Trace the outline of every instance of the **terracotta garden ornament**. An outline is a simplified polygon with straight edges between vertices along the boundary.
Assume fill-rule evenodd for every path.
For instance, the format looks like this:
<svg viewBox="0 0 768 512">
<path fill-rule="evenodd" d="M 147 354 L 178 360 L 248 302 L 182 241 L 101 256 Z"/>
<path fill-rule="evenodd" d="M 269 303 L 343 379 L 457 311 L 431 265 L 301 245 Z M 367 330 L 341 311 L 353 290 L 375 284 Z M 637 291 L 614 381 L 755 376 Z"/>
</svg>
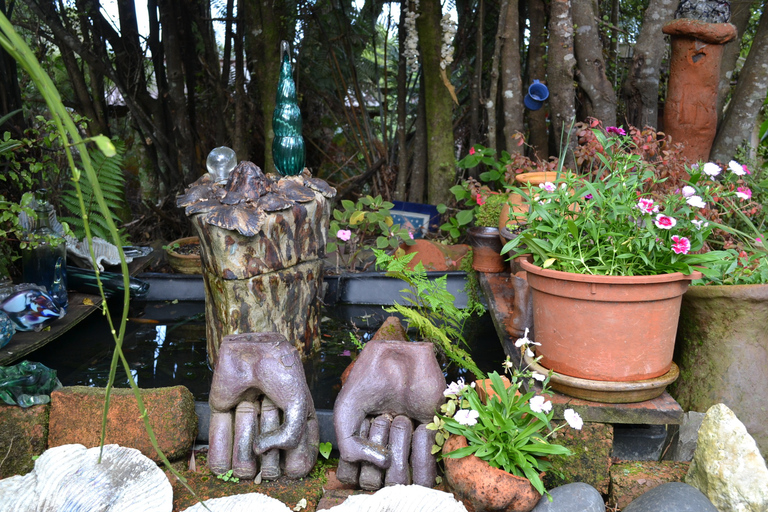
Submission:
<svg viewBox="0 0 768 512">
<path fill-rule="evenodd" d="M 211 414 L 209 432 L 209 449 L 208 464 L 214 474 L 224 474 L 231 469 L 235 477 L 253 479 L 260 469 L 262 478 L 272 480 L 278 478 L 282 471 L 288 478 L 301 478 L 307 475 L 317 461 L 319 433 L 314 407 L 298 351 L 281 334 L 267 332 L 225 336 L 221 346 L 218 364 L 214 372 L 209 399 Z"/>
<path fill-rule="evenodd" d="M 412 483 L 429 487 L 435 485 L 436 459 L 431 453 L 435 432 L 425 428 L 444 401 L 445 378 L 435 357 L 433 344 L 428 342 L 370 341 L 365 345 L 340 392 L 334 407 L 334 422 L 340 455 L 337 477 L 344 483 L 358 485 L 363 489 L 376 490 L 383 485 L 410 484 L 409 465 L 412 470 Z"/>
</svg>

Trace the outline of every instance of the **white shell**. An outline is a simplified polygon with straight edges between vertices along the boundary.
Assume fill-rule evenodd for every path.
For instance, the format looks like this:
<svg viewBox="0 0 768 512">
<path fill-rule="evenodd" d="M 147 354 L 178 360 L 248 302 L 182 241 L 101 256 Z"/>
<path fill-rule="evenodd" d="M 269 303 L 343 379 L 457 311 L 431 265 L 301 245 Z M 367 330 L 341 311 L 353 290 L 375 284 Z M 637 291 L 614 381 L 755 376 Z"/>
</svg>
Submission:
<svg viewBox="0 0 768 512">
<path fill-rule="evenodd" d="M 278 500 L 263 494 L 257 493 L 251 493 L 206 500 L 204 503 L 211 512 L 291 512 L 291 509 Z M 206 512 L 206 510 L 200 502 L 184 510 L 183 512 Z"/>
<path fill-rule="evenodd" d="M 96 262 L 100 271 L 104 271 L 104 267 L 102 263 L 109 265 L 116 265 L 120 264 L 120 260 L 118 250 L 116 246 L 98 237 L 93 237 L 94 251 Z M 86 238 L 79 242 L 74 237 L 66 237 L 67 243 L 67 249 L 69 257 L 73 259 L 82 267 L 92 268 L 89 246 Z M 125 257 L 127 263 L 133 262 L 133 257 Z"/>
<path fill-rule="evenodd" d="M 36 461 L 33 471 L 23 476 L 15 476 L 0 481 L 0 512 L 51 512 L 67 510 L 79 510 L 93 512 L 171 512 L 173 507 L 173 488 L 164 473 L 155 463 L 135 449 L 112 445 L 104 446 L 101 464 L 97 463 L 99 455 L 99 447 L 87 449 L 82 445 L 73 444 L 47 449 Z"/>
<path fill-rule="evenodd" d="M 328 512 L 467 512 L 463 504 L 455 499 L 452 494 L 416 485 L 396 485 L 384 488 L 371 495 L 353 495 L 340 505 L 331 508 Z"/>
</svg>

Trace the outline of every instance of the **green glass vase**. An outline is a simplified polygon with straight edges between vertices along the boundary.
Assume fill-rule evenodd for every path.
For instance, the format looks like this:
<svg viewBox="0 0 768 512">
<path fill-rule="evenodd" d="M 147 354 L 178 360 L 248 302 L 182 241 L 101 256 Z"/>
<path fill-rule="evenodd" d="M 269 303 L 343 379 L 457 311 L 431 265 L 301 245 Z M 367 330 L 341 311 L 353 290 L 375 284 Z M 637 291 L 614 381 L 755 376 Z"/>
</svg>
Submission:
<svg viewBox="0 0 768 512">
<path fill-rule="evenodd" d="M 295 176 L 303 171 L 305 163 L 305 149 L 304 140 L 301 134 L 302 128 L 302 120 L 300 111 L 297 103 L 295 82 L 292 77 L 292 69 L 290 55 L 290 49 L 287 42 L 283 41 L 281 45 L 281 71 L 277 89 L 276 104 L 272 121 L 274 136 L 272 147 L 272 152 L 274 164 L 279 174 L 283 176 Z"/>
</svg>

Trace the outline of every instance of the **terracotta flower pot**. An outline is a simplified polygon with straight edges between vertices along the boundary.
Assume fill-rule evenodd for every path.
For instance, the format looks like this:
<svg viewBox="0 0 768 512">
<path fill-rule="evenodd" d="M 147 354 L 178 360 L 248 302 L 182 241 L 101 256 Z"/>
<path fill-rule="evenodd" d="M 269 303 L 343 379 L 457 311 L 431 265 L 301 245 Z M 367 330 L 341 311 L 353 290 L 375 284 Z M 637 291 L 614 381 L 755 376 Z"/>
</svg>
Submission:
<svg viewBox="0 0 768 512">
<path fill-rule="evenodd" d="M 603 381 L 626 381 L 647 380 L 667 374 L 671 368 L 681 300 L 691 280 L 702 276 L 697 271 L 688 276 L 678 273 L 649 276 L 595 276 L 543 269 L 527 261 L 521 261 L 522 268 L 527 272 L 527 280 L 532 292 L 535 341 L 542 344 L 536 347 L 536 354 L 542 356 L 540 365 L 559 373 L 583 379 Z"/>
<path fill-rule="evenodd" d="M 172 268 L 177 272 L 184 274 L 202 274 L 202 265 L 199 247 L 201 240 L 196 236 L 179 239 L 171 242 L 166 250 L 168 261 Z M 188 250 L 183 250 L 184 247 L 197 245 L 198 250 L 193 252 Z"/>
<path fill-rule="evenodd" d="M 528 479 L 521 478 L 494 467 L 473 455 L 460 458 L 444 458 L 445 480 L 449 488 L 464 504 L 468 511 L 507 512 L 528 512 L 534 508 L 541 498 L 541 494 L 534 488 Z M 451 435 L 443 447 L 443 454 L 468 446 L 465 437 Z"/>
<path fill-rule="evenodd" d="M 493 227 L 481 227 L 478 226 L 469 228 L 468 233 L 469 243 L 473 250 L 473 268 L 478 271 L 496 273 L 506 271 L 506 263 L 504 258 L 500 253 L 502 247 L 499 230 Z"/>
</svg>

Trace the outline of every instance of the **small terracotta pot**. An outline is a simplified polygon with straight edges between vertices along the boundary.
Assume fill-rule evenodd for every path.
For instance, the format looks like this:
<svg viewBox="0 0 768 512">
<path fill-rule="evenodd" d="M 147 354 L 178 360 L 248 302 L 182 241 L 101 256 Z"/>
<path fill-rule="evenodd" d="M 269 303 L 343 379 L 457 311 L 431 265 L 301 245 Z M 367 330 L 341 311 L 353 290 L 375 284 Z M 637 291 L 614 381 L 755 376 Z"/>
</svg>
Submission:
<svg viewBox="0 0 768 512">
<path fill-rule="evenodd" d="M 506 263 L 501 253 L 502 246 L 498 228 L 490 227 L 481 227 L 477 226 L 468 229 L 468 235 L 469 243 L 473 250 L 473 268 L 478 271 L 483 272 L 497 273 L 506 270 Z"/>
<path fill-rule="evenodd" d="M 667 374 L 671 367 L 682 297 L 692 279 L 701 278 L 701 273 L 697 272 L 687 276 L 681 273 L 646 276 L 615 276 L 587 275 L 543 269 L 523 259 L 521 266 L 527 273 L 527 281 L 532 291 L 534 324 L 537 355 L 542 356 L 541 365 L 562 374 L 583 379 L 607 381 L 626 381 L 647 380 Z"/>
<path fill-rule="evenodd" d="M 178 239 L 170 243 L 166 251 L 168 258 L 168 262 L 175 271 L 184 274 L 202 274 L 202 265 L 200 253 L 194 254 L 181 254 L 175 251 L 174 247 L 178 245 L 179 247 L 189 245 L 199 245 L 201 240 L 196 236 Z"/>
<path fill-rule="evenodd" d="M 496 512 L 528 512 L 534 508 L 541 498 L 541 494 L 534 488 L 528 479 L 521 478 L 494 467 L 473 455 L 460 458 L 444 458 L 445 480 L 448 487 L 464 504 L 469 512 L 479 511 Z M 443 454 L 468 446 L 465 437 L 451 435 L 443 446 Z"/>
</svg>

